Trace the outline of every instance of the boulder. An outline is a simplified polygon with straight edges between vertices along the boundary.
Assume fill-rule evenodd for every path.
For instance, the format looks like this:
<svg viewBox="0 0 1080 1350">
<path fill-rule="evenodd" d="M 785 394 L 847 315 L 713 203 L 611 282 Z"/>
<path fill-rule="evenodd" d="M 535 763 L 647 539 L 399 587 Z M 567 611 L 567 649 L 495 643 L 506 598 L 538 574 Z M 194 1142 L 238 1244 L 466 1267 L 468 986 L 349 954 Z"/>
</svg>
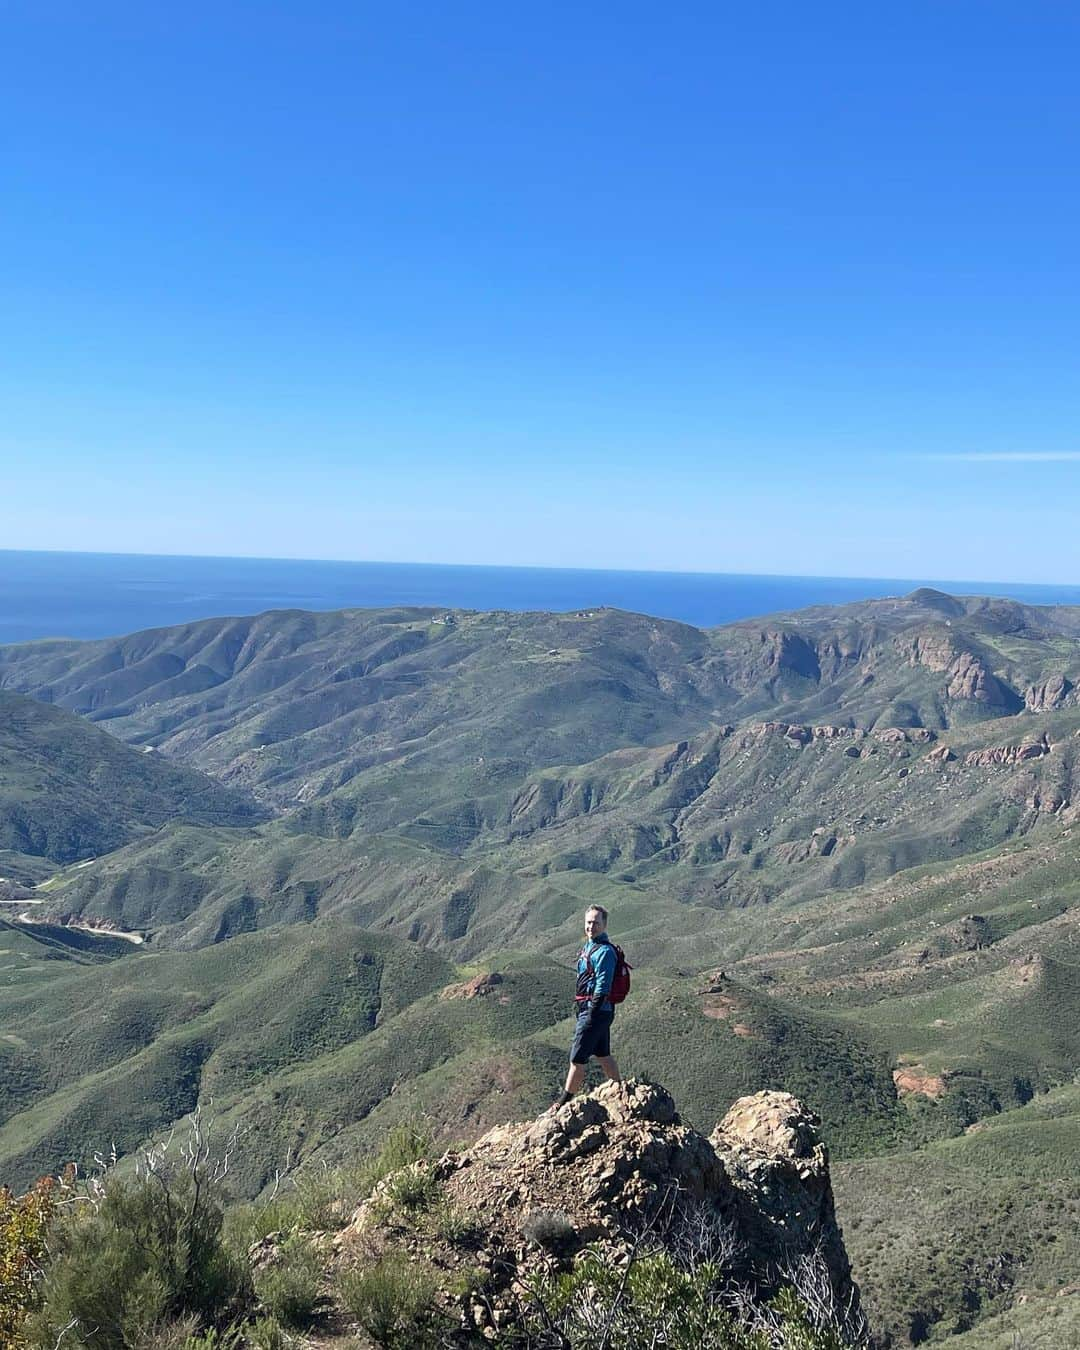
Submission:
<svg viewBox="0 0 1080 1350">
<path fill-rule="evenodd" d="M 718 1125 L 709 1139 L 736 1194 L 735 1225 L 760 1266 L 819 1250 L 827 1263 L 835 1295 L 842 1301 L 852 1298 L 851 1270 L 835 1214 L 827 1151 L 820 1134 L 820 1117 L 788 1092 L 764 1091 L 738 1099 Z"/>
</svg>

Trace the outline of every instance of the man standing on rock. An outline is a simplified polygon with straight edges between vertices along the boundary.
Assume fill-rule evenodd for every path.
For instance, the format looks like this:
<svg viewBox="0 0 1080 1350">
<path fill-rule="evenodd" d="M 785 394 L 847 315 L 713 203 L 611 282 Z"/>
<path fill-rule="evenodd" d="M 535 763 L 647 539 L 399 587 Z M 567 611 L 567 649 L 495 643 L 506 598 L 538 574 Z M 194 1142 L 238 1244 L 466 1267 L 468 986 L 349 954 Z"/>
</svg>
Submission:
<svg viewBox="0 0 1080 1350">
<path fill-rule="evenodd" d="M 610 1051 L 610 1032 L 615 1010 L 610 996 L 617 965 L 617 954 L 606 933 L 608 914 L 602 906 L 592 906 L 585 913 L 585 942 L 577 959 L 576 1022 L 568 1072 L 563 1090 L 552 1108 L 556 1110 L 570 1100 L 584 1084 L 588 1060 L 595 1056 L 608 1079 L 618 1082 L 620 1078 L 618 1066 Z"/>
</svg>

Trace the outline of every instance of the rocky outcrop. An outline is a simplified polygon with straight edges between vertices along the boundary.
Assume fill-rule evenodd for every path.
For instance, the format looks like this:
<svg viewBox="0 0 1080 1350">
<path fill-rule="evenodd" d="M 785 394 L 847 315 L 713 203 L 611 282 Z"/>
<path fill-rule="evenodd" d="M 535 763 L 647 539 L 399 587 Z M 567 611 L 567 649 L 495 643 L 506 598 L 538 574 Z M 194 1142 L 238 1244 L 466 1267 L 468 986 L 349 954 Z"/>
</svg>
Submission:
<svg viewBox="0 0 1080 1350">
<path fill-rule="evenodd" d="M 850 1266 L 835 1214 L 827 1151 L 820 1135 L 820 1118 L 789 1093 L 770 1091 L 743 1097 L 733 1105 L 709 1138 L 735 1196 L 734 1225 L 759 1266 L 777 1261 L 779 1254 L 803 1254 L 818 1249 L 827 1263 L 835 1292 L 842 1301 L 852 1296 Z"/>
<path fill-rule="evenodd" d="M 504 976 L 496 971 L 477 975 L 467 982 L 446 986 L 440 993 L 441 999 L 471 999 L 498 994 L 504 982 Z"/>
<path fill-rule="evenodd" d="M 1032 684 L 1025 692 L 1025 705 L 1028 710 L 1036 712 L 1050 711 L 1075 702 L 1075 685 L 1063 675 L 1059 674 L 1039 683 Z"/>
<path fill-rule="evenodd" d="M 935 1075 L 928 1073 L 921 1065 L 911 1065 L 894 1069 L 892 1075 L 897 1092 L 902 1095 L 921 1095 L 933 1100 L 939 1100 L 947 1090 L 947 1082 L 944 1075 Z"/>
<path fill-rule="evenodd" d="M 681 1122 L 670 1094 L 657 1085 L 634 1080 L 606 1085 L 534 1121 L 495 1127 L 469 1148 L 411 1168 L 438 1186 L 472 1232 L 483 1234 L 482 1249 L 457 1252 L 450 1238 L 437 1250 L 426 1236 L 424 1254 L 450 1274 L 466 1260 L 482 1274 L 486 1298 L 464 1314 L 476 1329 L 506 1324 L 529 1277 L 541 1270 L 568 1269 L 587 1247 L 615 1266 L 627 1264 L 643 1238 L 673 1248 L 686 1240 L 688 1225 L 720 1235 L 730 1273 L 761 1299 L 769 1296 L 783 1279 L 783 1270 L 802 1257 L 823 1261 L 836 1297 L 843 1307 L 857 1306 L 858 1295 L 835 1216 L 826 1149 L 819 1132 L 820 1119 L 788 1093 L 762 1092 L 736 1102 L 709 1139 Z M 338 1246 L 403 1241 L 388 1213 L 386 1197 L 401 1185 L 399 1173 L 379 1186 L 338 1239 Z"/>
<path fill-rule="evenodd" d="M 916 634 L 908 650 L 908 659 L 912 665 L 920 665 L 935 673 L 946 675 L 945 694 L 952 699 L 978 702 L 1005 712 L 1016 712 L 1024 705 L 1015 690 L 993 673 L 982 657 L 976 652 L 960 647 L 951 633 L 931 630 Z"/>
<path fill-rule="evenodd" d="M 831 725 L 816 725 L 811 727 L 811 734 L 814 739 L 831 740 L 850 738 L 860 739 L 865 736 L 865 732 L 857 728 Z"/>
<path fill-rule="evenodd" d="M 966 754 L 963 762 L 968 766 L 987 766 L 1014 764 L 1036 759 L 1051 753 L 1051 746 L 1045 734 L 1040 737 L 1027 738 L 1018 744 L 992 747 L 971 751 Z"/>
<path fill-rule="evenodd" d="M 763 648 L 762 659 L 766 674 L 790 673 L 809 680 L 818 681 L 822 675 L 816 647 L 799 633 L 782 630 L 763 630 L 758 637 Z"/>
</svg>

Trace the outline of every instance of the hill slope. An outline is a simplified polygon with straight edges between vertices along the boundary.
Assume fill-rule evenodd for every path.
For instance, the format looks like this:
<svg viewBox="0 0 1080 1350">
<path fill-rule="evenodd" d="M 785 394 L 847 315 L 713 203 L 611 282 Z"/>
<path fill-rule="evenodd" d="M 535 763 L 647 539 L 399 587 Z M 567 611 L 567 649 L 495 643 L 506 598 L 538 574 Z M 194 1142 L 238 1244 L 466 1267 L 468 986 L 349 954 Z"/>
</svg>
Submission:
<svg viewBox="0 0 1080 1350">
<path fill-rule="evenodd" d="M 111 851 L 177 817 L 207 824 L 239 825 L 253 823 L 266 815 L 246 793 L 233 791 L 203 774 L 153 754 L 141 754 L 70 712 L 0 689 L 0 870 L 19 872 L 21 860 L 37 858 L 61 864 Z"/>
</svg>

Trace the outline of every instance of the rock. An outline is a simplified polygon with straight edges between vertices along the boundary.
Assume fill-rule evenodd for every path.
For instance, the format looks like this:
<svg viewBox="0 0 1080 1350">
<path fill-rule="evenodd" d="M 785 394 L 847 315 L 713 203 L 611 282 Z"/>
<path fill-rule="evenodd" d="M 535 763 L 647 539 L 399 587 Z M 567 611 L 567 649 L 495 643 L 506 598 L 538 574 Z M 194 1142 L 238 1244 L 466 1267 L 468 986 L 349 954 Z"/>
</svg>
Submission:
<svg viewBox="0 0 1080 1350">
<path fill-rule="evenodd" d="M 931 1075 L 919 1065 L 893 1069 L 892 1076 L 898 1093 L 920 1095 L 925 1096 L 933 1100 L 938 1100 L 945 1094 L 947 1087 L 946 1078 L 942 1075 Z"/>
<path fill-rule="evenodd" d="M 803 725 L 770 721 L 751 725 L 750 732 L 758 736 L 779 735 L 790 741 L 800 745 L 808 744 L 812 737 L 812 729 Z"/>
<path fill-rule="evenodd" d="M 820 1136 L 820 1118 L 790 1093 L 765 1091 L 737 1100 L 709 1138 L 737 1195 L 735 1225 L 758 1261 L 777 1260 L 777 1253 L 795 1256 L 807 1254 L 817 1246 L 826 1260 L 835 1294 L 843 1300 L 853 1289 L 847 1255 L 836 1220 L 826 1147 Z"/>
<path fill-rule="evenodd" d="M 1041 737 L 1024 739 L 1020 744 L 992 747 L 971 751 L 965 756 L 964 763 L 968 766 L 981 766 L 985 767 L 1004 764 L 1013 764 L 1039 758 L 1051 752 L 1051 744 L 1044 733 Z"/>
<path fill-rule="evenodd" d="M 938 630 L 927 630 L 916 635 L 909 650 L 910 662 L 946 676 L 945 693 L 951 699 L 976 701 L 1007 711 L 1018 711 L 1023 703 L 1016 691 L 995 675 L 976 652 L 959 648 L 954 635 Z"/>
<path fill-rule="evenodd" d="M 966 950 L 978 950 L 992 945 L 993 939 L 992 927 L 987 917 L 976 914 L 970 914 L 963 917 L 952 929 L 952 936 L 957 945 Z"/>
<path fill-rule="evenodd" d="M 485 1282 L 487 1313 L 461 1311 L 481 1332 L 493 1313 L 511 1320 L 521 1285 L 538 1271 L 565 1268 L 588 1245 L 613 1267 L 630 1261 L 643 1232 L 660 1245 L 678 1244 L 689 1223 L 711 1225 L 729 1238 L 731 1274 L 745 1284 L 754 1298 L 767 1299 L 777 1288 L 777 1264 L 820 1251 L 837 1298 L 857 1304 L 858 1294 L 836 1222 L 826 1153 L 816 1116 L 788 1093 L 765 1092 L 740 1099 L 719 1124 L 711 1140 L 681 1122 L 672 1096 L 656 1084 L 630 1080 L 603 1086 L 534 1121 L 495 1127 L 465 1151 L 449 1153 L 432 1166 L 449 1202 L 483 1235 L 483 1252 L 469 1249 L 468 1263 L 480 1265 Z M 396 1181 L 392 1176 L 360 1207 L 338 1245 L 394 1241 L 384 1199 Z M 440 1270 L 461 1263 L 448 1237 L 433 1254 Z"/>
<path fill-rule="evenodd" d="M 497 971 L 478 975 L 465 983 L 448 986 L 441 991 L 440 997 L 444 999 L 470 999 L 486 996 L 494 992 L 504 981 L 504 977 Z"/>
<path fill-rule="evenodd" d="M 941 763 L 949 762 L 955 760 L 956 756 L 953 750 L 948 745 L 940 745 L 928 753 L 925 758 L 928 762 Z"/>
<path fill-rule="evenodd" d="M 871 733 L 875 739 L 882 743 L 889 744 L 899 744 L 908 742 L 908 734 L 904 729 L 896 727 L 889 727 L 879 730 L 875 730 Z"/>
<path fill-rule="evenodd" d="M 1075 698 L 1070 697 L 1074 692 L 1074 684 L 1062 674 L 1048 678 L 1045 682 L 1032 684 L 1025 692 L 1025 705 L 1030 711 L 1040 712 L 1059 708 L 1069 702 L 1075 702 Z"/>
</svg>

